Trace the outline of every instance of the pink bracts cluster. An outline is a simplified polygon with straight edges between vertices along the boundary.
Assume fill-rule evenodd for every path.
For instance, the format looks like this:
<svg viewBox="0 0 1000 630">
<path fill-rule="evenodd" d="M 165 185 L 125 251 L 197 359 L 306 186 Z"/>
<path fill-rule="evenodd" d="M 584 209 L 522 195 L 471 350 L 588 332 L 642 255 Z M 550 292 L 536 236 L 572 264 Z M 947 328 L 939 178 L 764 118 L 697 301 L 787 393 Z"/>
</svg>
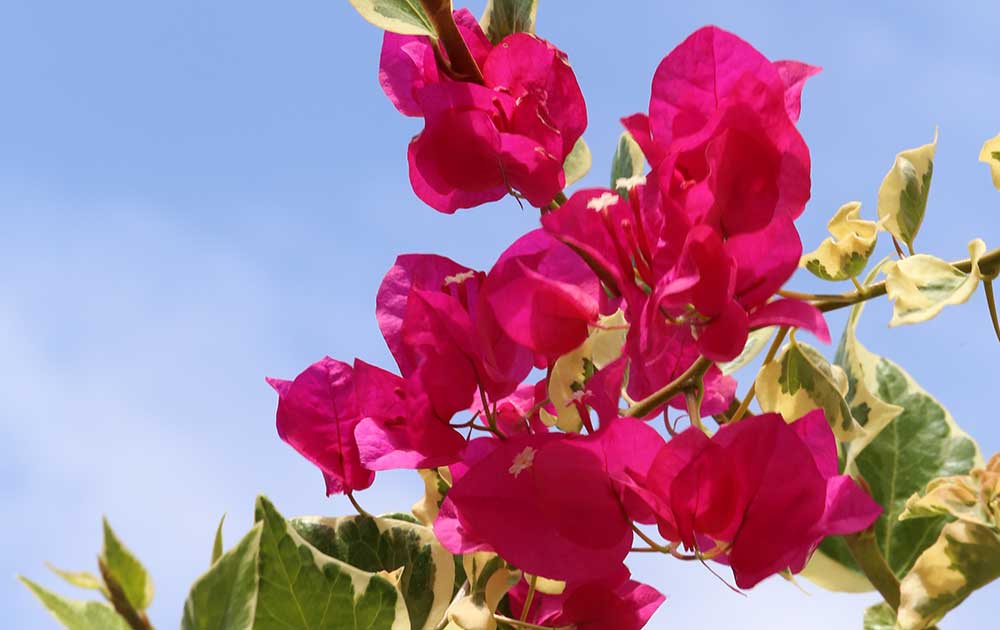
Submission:
<svg viewBox="0 0 1000 630">
<path fill-rule="evenodd" d="M 714 363 L 732 359 L 744 348 L 749 330 L 774 325 L 802 328 L 829 342 L 823 314 L 807 303 L 775 297 L 798 264 L 802 247 L 794 224 L 809 197 L 809 150 L 796 128 L 803 82 L 819 69 L 797 62 L 770 62 L 747 43 L 718 28 L 701 28 L 664 59 L 654 75 L 649 111 L 622 120 L 649 159 L 650 173 L 612 189 L 581 190 L 559 207 L 553 201 L 564 187 L 563 161 L 586 127 L 586 106 L 564 54 L 534 35 L 514 34 L 493 46 L 468 12 L 458 11 L 455 20 L 482 73 L 483 85 L 449 77 L 427 38 L 386 34 L 379 79 L 400 112 L 425 118 L 425 129 L 409 145 L 411 180 L 418 197 L 446 213 L 516 194 L 542 209 L 541 226 L 514 242 L 488 271 L 475 270 L 438 255 L 400 255 L 377 291 L 376 319 L 398 369 L 392 372 L 355 359 L 353 366 L 325 357 L 292 381 L 270 380 L 279 396 L 278 435 L 323 471 L 328 493 L 348 493 L 370 487 L 377 470 L 449 467 L 452 482 L 433 527 L 440 542 L 455 554 L 490 550 L 529 574 L 567 582 L 562 595 L 535 596 L 524 616 L 531 623 L 559 626 L 641 628 L 664 599 L 656 590 L 633 581 L 624 565 L 638 525 L 655 525 L 674 551 L 731 565 L 737 584 L 745 589 L 780 571 L 799 572 L 824 536 L 859 531 L 873 523 L 881 509 L 850 477 L 839 474 L 835 440 L 822 411 L 791 419 L 768 413 L 724 426 L 711 437 L 695 426 L 667 440 L 649 421 L 666 411 L 663 403 L 642 419 L 621 411 L 622 395 L 642 400 L 674 380 L 702 357 Z M 584 433 L 557 431 L 551 426 L 559 411 L 548 394 L 557 361 L 587 345 L 619 309 L 629 324 L 613 361 L 588 361 L 570 400 L 583 420 Z M 736 384 L 713 365 L 705 374 L 701 415 L 720 414 L 732 404 Z M 509 593 L 510 610 L 520 614 L 527 601 L 523 583 Z"/>
</svg>

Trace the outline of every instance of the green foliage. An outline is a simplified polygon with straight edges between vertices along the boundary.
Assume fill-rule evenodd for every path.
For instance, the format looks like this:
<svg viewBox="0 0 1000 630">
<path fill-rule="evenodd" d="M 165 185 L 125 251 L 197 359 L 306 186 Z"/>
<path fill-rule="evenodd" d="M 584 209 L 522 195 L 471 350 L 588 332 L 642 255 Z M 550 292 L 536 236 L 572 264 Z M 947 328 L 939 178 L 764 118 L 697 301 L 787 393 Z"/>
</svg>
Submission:
<svg viewBox="0 0 1000 630">
<path fill-rule="evenodd" d="M 419 0 L 350 0 L 350 2 L 362 17 L 374 25 L 384 30 L 401 34 L 412 35 L 425 35 L 436 39 L 436 33 L 428 16 Z"/>
<path fill-rule="evenodd" d="M 358 627 L 373 630 L 407 630 L 411 627 L 402 595 L 391 578 L 362 570 L 320 552 L 296 531 L 266 498 L 257 500 L 254 528 L 234 549 L 222 555 L 209 571 L 196 582 L 186 604 L 181 630 L 353 630 Z"/>
<path fill-rule="evenodd" d="M 27 586 L 49 612 L 61 623 L 66 630 L 130 630 L 128 625 L 109 605 L 99 602 L 89 602 L 67 599 L 46 589 L 26 578 L 20 577 L 20 581 Z"/>
<path fill-rule="evenodd" d="M 214 565 L 222 555 L 224 551 L 223 534 L 223 525 L 225 521 L 225 515 L 223 515 L 218 525 L 214 541 L 210 565 Z"/>
<path fill-rule="evenodd" d="M 490 41 L 496 44 L 510 34 L 521 32 L 534 33 L 536 17 L 538 8 L 538 0 L 489 0 L 481 20 L 482 27 Z"/>
<path fill-rule="evenodd" d="M 181 626 L 181 630 L 249 630 L 253 628 L 259 582 L 257 564 L 263 524 L 258 523 L 250 531 L 233 549 L 221 555 L 209 571 L 196 581 L 185 604 Z"/>
<path fill-rule="evenodd" d="M 106 519 L 103 520 L 104 541 L 101 558 L 106 566 L 109 574 L 120 586 L 128 601 L 135 610 L 142 611 L 149 607 L 152 601 L 154 593 L 153 581 L 142 564 L 134 554 L 119 540 Z"/>
</svg>

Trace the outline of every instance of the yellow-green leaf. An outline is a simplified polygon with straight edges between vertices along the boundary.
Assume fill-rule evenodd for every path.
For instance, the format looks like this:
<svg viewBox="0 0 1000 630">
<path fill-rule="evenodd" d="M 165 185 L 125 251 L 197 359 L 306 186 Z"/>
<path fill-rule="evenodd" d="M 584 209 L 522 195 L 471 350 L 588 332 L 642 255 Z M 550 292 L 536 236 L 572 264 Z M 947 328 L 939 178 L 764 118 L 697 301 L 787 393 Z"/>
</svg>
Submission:
<svg viewBox="0 0 1000 630">
<path fill-rule="evenodd" d="M 223 525 L 225 521 L 225 513 L 221 518 L 215 535 L 210 565 L 215 564 L 222 555 L 224 551 L 223 538 Z"/>
<path fill-rule="evenodd" d="M 627 198 L 629 192 L 640 179 L 645 168 L 645 160 L 641 148 L 628 131 L 624 131 L 620 136 L 612 162 L 611 170 L 610 187 L 617 190 L 623 197 Z"/>
<path fill-rule="evenodd" d="M 841 281 L 856 277 L 864 270 L 876 244 L 879 227 L 876 222 L 860 219 L 861 203 L 856 201 L 842 205 L 827 225 L 831 236 L 824 240 L 816 250 L 804 255 L 801 259 L 800 265 L 822 279 L 833 281 Z"/>
<path fill-rule="evenodd" d="M 350 0 L 351 4 L 365 20 L 386 31 L 407 35 L 425 35 L 436 39 L 436 32 L 420 1 L 421 0 Z"/>
<path fill-rule="evenodd" d="M 594 368 L 601 369 L 618 358 L 621 354 L 628 328 L 623 311 L 619 310 L 610 316 L 602 316 L 585 341 L 576 349 L 559 358 L 552 367 L 548 385 L 549 398 L 556 410 L 556 417 L 546 413 L 541 414 L 543 421 L 550 425 L 554 424 L 563 431 L 572 432 L 579 432 L 584 424 L 576 402 Z"/>
<path fill-rule="evenodd" d="M 70 584 L 79 588 L 90 590 L 96 590 L 104 593 L 108 593 L 101 579 L 92 573 L 84 571 L 78 572 L 65 571 L 47 563 L 47 568 Z"/>
<path fill-rule="evenodd" d="M 445 630 L 496 630 L 497 624 L 494 613 L 501 600 L 512 587 L 520 580 L 522 575 L 520 571 L 509 566 L 498 555 L 488 552 L 477 552 L 464 556 L 463 561 L 469 585 L 465 596 L 458 599 L 449 609 L 447 614 L 448 624 Z"/>
<path fill-rule="evenodd" d="M 105 518 L 103 522 L 104 542 L 101 556 L 106 565 L 111 576 L 119 583 L 129 602 L 138 611 L 143 611 L 151 604 L 154 594 L 154 589 L 152 580 L 145 568 L 135 555 L 123 544 L 111 528 L 108 522 Z"/>
<path fill-rule="evenodd" d="M 972 261 L 972 272 L 968 273 L 958 270 L 946 261 L 924 254 L 910 256 L 897 262 L 891 262 L 885 266 L 887 295 L 893 302 L 893 316 L 889 325 L 894 326 L 924 322 L 938 315 L 945 306 L 965 303 L 976 290 L 981 277 L 978 260 L 986 252 L 986 245 L 980 238 L 969 243 L 969 250 Z"/>
<path fill-rule="evenodd" d="M 423 497 L 412 506 L 411 511 L 416 519 L 421 523 L 428 526 L 432 526 L 437 517 L 439 509 L 451 484 L 451 475 L 447 466 L 434 469 L 421 469 L 417 471 L 424 483 L 425 488 Z"/>
<path fill-rule="evenodd" d="M 994 186 L 1000 191 L 1000 135 L 999 135 L 985 142 L 980 153 L 979 160 L 989 165 Z"/>
<path fill-rule="evenodd" d="M 43 605 L 62 625 L 67 630 L 130 630 L 130 626 L 109 606 L 101 602 L 92 601 L 88 602 L 67 599 L 42 587 L 36 583 L 23 577 L 18 577 L 20 581 L 31 590 Z"/>
<path fill-rule="evenodd" d="M 936 130 L 932 143 L 904 151 L 897 155 L 892 167 L 883 180 L 878 195 L 878 215 L 888 231 L 899 241 L 907 244 L 912 253 L 913 243 L 924 218 L 933 171 L 933 163 L 938 138 Z"/>
<path fill-rule="evenodd" d="M 922 553 L 911 570 L 901 581 L 901 600 L 898 612 L 898 630 L 924 630 L 940 620 L 944 615 L 962 602 L 973 592 L 1000 577 L 1000 532 L 994 528 L 977 525 L 964 521 L 955 521 L 945 526 L 936 542 Z"/>
<path fill-rule="evenodd" d="M 592 155 L 588 146 L 582 137 L 577 140 L 572 150 L 564 160 L 565 185 L 568 186 L 578 181 L 588 173 L 592 165 Z"/>
<path fill-rule="evenodd" d="M 831 364 L 813 347 L 795 341 L 794 334 L 779 356 L 760 371 L 756 380 L 756 396 L 763 412 L 779 412 L 788 421 L 792 421 L 815 409 L 823 409 L 835 435 L 840 440 L 846 442 L 858 437 L 863 431 L 855 421 L 844 397 L 848 391 L 848 382 L 843 370 L 839 367 Z"/>
<path fill-rule="evenodd" d="M 483 29 L 490 41 L 497 44 L 508 35 L 519 32 L 534 33 L 536 17 L 538 8 L 538 0 L 489 0 L 480 22 Z"/>
<path fill-rule="evenodd" d="M 751 363 L 753 359 L 767 348 L 772 337 L 774 336 L 776 328 L 772 326 L 754 330 L 749 333 L 748 338 L 744 348 L 738 356 L 729 362 L 719 364 L 719 367 L 723 374 L 730 375 Z"/>
</svg>

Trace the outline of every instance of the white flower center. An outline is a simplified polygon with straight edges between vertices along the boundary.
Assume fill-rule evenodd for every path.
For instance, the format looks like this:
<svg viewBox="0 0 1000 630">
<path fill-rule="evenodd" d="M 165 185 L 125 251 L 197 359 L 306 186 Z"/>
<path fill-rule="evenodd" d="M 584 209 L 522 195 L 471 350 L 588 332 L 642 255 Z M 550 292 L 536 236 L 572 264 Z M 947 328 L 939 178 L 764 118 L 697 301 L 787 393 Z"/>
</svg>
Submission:
<svg viewBox="0 0 1000 630">
<path fill-rule="evenodd" d="M 600 212 L 617 203 L 621 199 L 616 193 L 606 192 L 599 197 L 591 199 L 587 204 L 587 208 L 595 211 Z"/>
<path fill-rule="evenodd" d="M 475 276 L 475 272 L 472 270 L 471 270 L 450 276 L 447 276 L 444 280 L 445 287 L 454 284 L 462 284 L 467 280 Z"/>
<path fill-rule="evenodd" d="M 639 175 L 627 178 L 617 178 L 615 185 L 615 189 L 621 189 L 623 188 L 629 191 L 640 185 L 645 185 L 646 181 L 646 177 L 643 175 Z"/>
<path fill-rule="evenodd" d="M 528 469 L 532 466 L 535 455 L 537 451 L 533 448 L 529 446 L 524 448 L 514 459 L 514 461 L 507 471 L 517 478 L 520 473 Z"/>
</svg>

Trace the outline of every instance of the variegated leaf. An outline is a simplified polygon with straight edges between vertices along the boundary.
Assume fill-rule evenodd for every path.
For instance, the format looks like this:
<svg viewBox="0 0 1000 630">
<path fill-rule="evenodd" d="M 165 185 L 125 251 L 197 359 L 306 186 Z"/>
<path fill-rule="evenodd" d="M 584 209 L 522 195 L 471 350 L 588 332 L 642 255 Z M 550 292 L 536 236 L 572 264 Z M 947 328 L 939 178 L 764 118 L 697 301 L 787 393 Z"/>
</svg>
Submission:
<svg viewBox="0 0 1000 630">
<path fill-rule="evenodd" d="M 1000 135 L 984 142 L 979 158 L 980 161 L 989 165 L 994 186 L 1000 191 Z"/>
<path fill-rule="evenodd" d="M 816 250 L 802 256 L 800 265 L 822 279 L 833 281 L 841 281 L 856 277 L 862 273 L 876 245 L 879 228 L 877 222 L 860 219 L 861 203 L 856 201 L 842 205 L 827 225 L 831 236 L 824 240 Z"/>
<path fill-rule="evenodd" d="M 926 209 L 933 171 L 933 164 L 937 143 L 937 132 L 936 130 L 932 143 L 904 151 L 898 154 L 891 168 L 883 180 L 878 195 L 878 215 L 888 231 L 899 241 L 905 243 L 912 253 L 914 240 L 922 223 Z"/>
<path fill-rule="evenodd" d="M 986 252 L 986 244 L 980 239 L 975 239 L 968 245 L 973 268 L 970 274 L 953 267 L 949 262 L 924 254 L 910 256 L 897 262 L 888 263 L 885 267 L 887 293 L 893 304 L 893 316 L 889 326 L 894 326 L 924 322 L 938 315 L 945 306 L 965 303 L 977 289 L 981 276 L 978 264 L 979 258 Z"/>
</svg>

